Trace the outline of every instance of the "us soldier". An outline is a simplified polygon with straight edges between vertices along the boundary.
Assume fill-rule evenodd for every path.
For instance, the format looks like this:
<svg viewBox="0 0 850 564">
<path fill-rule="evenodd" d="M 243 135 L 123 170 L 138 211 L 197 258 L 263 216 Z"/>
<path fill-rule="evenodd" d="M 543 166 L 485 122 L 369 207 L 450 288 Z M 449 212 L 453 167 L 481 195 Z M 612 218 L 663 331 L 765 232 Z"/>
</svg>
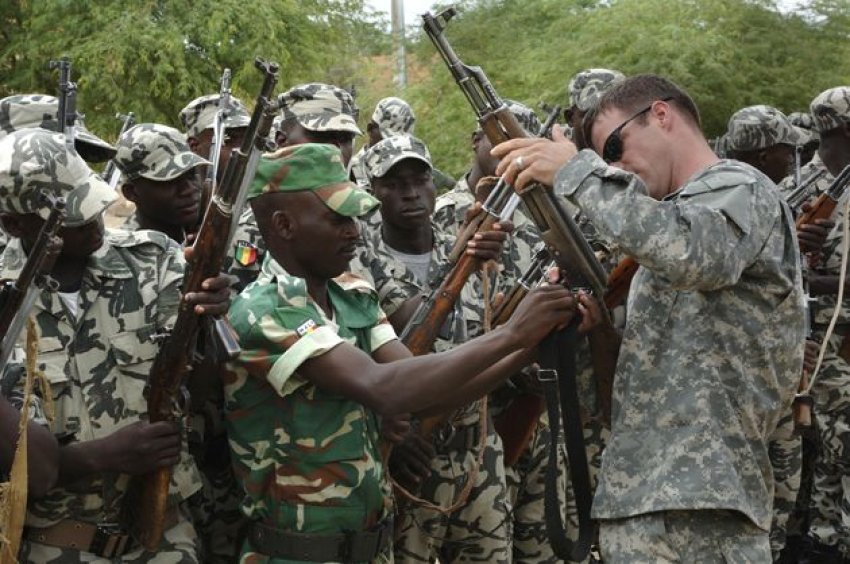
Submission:
<svg viewBox="0 0 850 564">
<path fill-rule="evenodd" d="M 192 390 L 194 409 L 189 437 L 190 448 L 199 469 L 203 483 L 201 491 L 189 500 L 189 508 L 200 539 L 200 553 L 204 562 L 225 564 L 235 561 L 239 552 L 240 531 L 246 521 L 240 510 L 242 492 L 233 474 L 223 417 L 223 391 L 220 377 L 208 379 L 203 389 Z M 201 158 L 211 157 L 214 123 L 221 99 L 219 93 L 196 98 L 180 111 L 179 117 L 185 131 L 189 148 Z M 243 104 L 238 98 L 231 96 L 224 115 L 224 138 L 221 145 L 216 183 L 221 181 L 232 151 L 241 147 L 251 117 Z M 242 242 L 237 244 L 225 261 L 225 272 L 237 264 L 242 267 L 247 257 L 256 252 L 251 243 Z M 252 218 L 250 210 L 246 205 L 243 216 Z M 211 173 L 207 168 L 203 177 Z"/>
<path fill-rule="evenodd" d="M 506 326 L 448 352 L 414 358 L 398 341 L 369 284 L 344 272 L 354 255 L 359 233 L 354 219 L 378 204 L 372 196 L 350 184 L 339 150 L 326 145 L 306 144 L 263 156 L 249 197 L 265 241 L 274 260 L 260 278 L 236 299 L 229 314 L 244 349 L 227 381 L 229 436 L 238 471 L 247 495 L 242 508 L 254 523 L 242 553 L 242 561 L 391 561 L 392 499 L 380 457 L 379 416 L 453 408 L 475 399 L 527 360 L 526 351 L 554 327 L 571 318 L 575 303 L 567 291 L 550 285 L 533 292 Z"/>
<path fill-rule="evenodd" d="M 837 224 L 828 238 L 818 271 L 810 275 L 810 292 L 818 298 L 813 308 L 814 312 L 813 337 L 820 342 L 824 340 L 826 328 L 836 307 L 840 309 L 835 331 L 829 341 L 823 364 L 813 383 L 812 392 L 818 424 L 819 455 L 815 464 L 810 512 L 810 539 L 809 557 L 816 562 L 840 562 L 850 556 L 850 531 L 847 526 L 850 521 L 850 490 L 846 486 L 847 476 L 850 471 L 850 452 L 847 447 L 850 418 L 850 366 L 843 346 L 850 322 L 846 301 L 836 304 L 843 251 L 843 211 L 847 196 L 846 192 L 836 210 Z M 850 163 L 850 87 L 844 86 L 830 89 L 818 95 L 811 103 L 811 111 L 821 139 L 818 155 L 831 175 L 835 175 Z"/>
<path fill-rule="evenodd" d="M 40 334 L 38 366 L 50 383 L 55 418 L 49 426 L 61 445 L 58 486 L 51 488 L 42 499 L 29 503 L 25 536 L 19 559 L 30 562 L 91 562 L 109 559 L 138 562 L 156 561 L 195 562 L 195 533 L 178 505 L 199 487 L 197 472 L 187 452 L 179 424 L 146 422 L 144 392 L 151 363 L 158 349 L 154 338 L 175 319 L 185 262 L 178 247 L 164 235 L 151 231 L 103 233 L 102 212 L 116 195 L 77 155 L 66 151 L 63 136 L 38 129 L 24 129 L 0 140 L 0 217 L 5 230 L 14 237 L 4 252 L 2 278 L 16 279 L 47 213 L 36 206 L 35 191 L 47 187 L 67 199 L 67 214 L 61 233 L 63 248 L 50 275 L 59 283 L 58 293 L 40 293 L 33 311 Z M 130 478 L 166 466 L 173 467 L 171 491 L 173 502 L 167 513 L 164 537 L 157 553 L 146 553 L 134 543 L 121 519 L 122 507 Z M 227 310 L 227 277 L 208 278 L 209 291 L 182 297 L 199 313 L 220 314 Z"/>
<path fill-rule="evenodd" d="M 352 180 L 362 189 L 371 190 L 363 161 L 364 155 L 369 148 L 385 138 L 401 135 L 414 136 L 415 118 L 413 110 L 406 101 L 396 97 L 387 97 L 379 101 L 366 128 L 367 141 L 351 159 L 348 166 Z"/>
<path fill-rule="evenodd" d="M 502 160 L 499 167 L 520 190 L 532 179 L 559 189 L 586 213 L 603 236 L 615 242 L 641 265 L 632 283 L 627 320 L 617 368 L 612 433 L 603 457 L 601 477 L 594 501 L 594 516 L 601 521 L 600 538 L 603 558 L 608 562 L 736 561 L 767 562 L 771 558 L 769 538 L 772 479 L 766 442 L 794 396 L 803 361 L 802 288 L 793 218 L 764 175 L 744 164 L 718 160 L 701 134 L 698 111 L 689 96 L 670 81 L 653 75 L 638 75 L 612 86 L 584 121 L 584 139 L 603 157 L 587 150 L 577 154 L 575 146 L 559 134 L 556 140 L 512 140 L 493 150 Z"/>
<path fill-rule="evenodd" d="M 447 508 L 464 487 L 472 468 L 478 465 L 478 449 L 484 448 L 483 458 L 468 498 L 461 508 L 447 515 L 408 503 L 398 524 L 400 532 L 394 550 L 398 562 L 430 562 L 437 558 L 446 562 L 465 560 L 492 562 L 509 562 L 510 533 L 502 445 L 487 416 L 486 438 L 481 438 L 480 399 L 458 410 L 445 425 L 452 430 L 449 440 L 432 442 L 414 433 L 394 451 L 390 469 L 407 484 L 420 481 L 418 476 L 424 474 L 418 496 Z M 409 136 L 387 137 L 371 147 L 365 154 L 364 166 L 375 196 L 381 203 L 381 222 L 367 234 L 377 255 L 383 258 L 393 279 L 412 297 L 425 295 L 439 284 L 456 238 L 431 223 L 436 193 L 429 150 L 420 140 Z M 446 350 L 482 333 L 482 304 L 480 284 L 472 277 L 467 283 L 449 321 L 449 334 L 434 345 L 437 351 Z M 499 254 L 499 244 L 481 238 L 473 244 L 481 248 L 492 246 L 493 258 Z M 507 233 L 501 232 L 499 239 L 504 240 Z"/>
<path fill-rule="evenodd" d="M 183 244 L 188 233 L 196 229 L 201 215 L 201 167 L 211 164 L 191 151 L 184 140 L 184 135 L 176 129 L 160 124 L 145 123 L 136 125 L 125 132 L 118 141 L 115 163 L 121 172 L 122 192 L 127 199 L 135 204 L 135 211 L 120 228 L 127 231 L 149 229 L 163 233 L 179 244 Z"/>
<path fill-rule="evenodd" d="M 568 125 L 572 131 L 572 141 L 580 148 L 587 147 L 582 131 L 582 124 L 584 117 L 595 105 L 602 93 L 615 83 L 621 81 L 625 78 L 621 72 L 614 70 L 602 68 L 591 68 L 576 73 L 568 83 L 567 90 L 569 106 L 564 113 Z"/>
</svg>

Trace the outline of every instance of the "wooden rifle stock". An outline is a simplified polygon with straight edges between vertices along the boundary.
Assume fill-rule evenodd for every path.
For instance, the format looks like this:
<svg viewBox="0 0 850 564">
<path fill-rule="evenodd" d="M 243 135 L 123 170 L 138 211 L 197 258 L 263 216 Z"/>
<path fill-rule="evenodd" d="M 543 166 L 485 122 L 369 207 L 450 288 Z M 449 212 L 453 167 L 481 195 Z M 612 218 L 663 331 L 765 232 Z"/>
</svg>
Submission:
<svg viewBox="0 0 850 564">
<path fill-rule="evenodd" d="M 270 130 L 276 107 L 272 99 L 277 79 L 278 65 L 257 58 L 254 65 L 264 74 L 264 81 L 241 147 L 232 153 L 222 181 L 217 187 L 207 207 L 193 246 L 195 251 L 193 261 L 184 278 L 183 294 L 200 291 L 204 280 L 219 273 L 229 248 L 229 240 L 226 234 L 230 232 L 234 212 L 238 214 L 233 205 L 238 200 L 239 192 L 248 188 L 244 178 L 254 173 L 248 170 L 248 163 L 254 151 L 261 151 Z M 181 387 L 193 361 L 193 351 L 201 320 L 192 307 L 181 300 L 176 321 L 168 337 L 162 344 L 151 369 L 148 402 L 149 422 L 176 420 L 180 414 Z M 155 551 L 160 543 L 163 533 L 171 471 L 171 467 L 160 469 L 143 477 L 142 492 L 138 500 L 140 507 L 140 537 L 147 551 Z"/>
<path fill-rule="evenodd" d="M 611 310 L 624 303 L 629 291 L 632 280 L 640 265 L 635 260 L 630 257 L 626 257 L 620 261 L 608 276 L 607 286 L 607 290 L 604 297 L 604 301 L 607 308 Z"/>
<path fill-rule="evenodd" d="M 798 229 L 803 225 L 813 223 L 818 219 L 828 219 L 832 214 L 839 201 L 845 192 L 850 180 L 850 165 L 847 165 L 839 174 L 825 191 L 817 197 L 808 210 L 800 214 L 795 222 Z"/>
</svg>

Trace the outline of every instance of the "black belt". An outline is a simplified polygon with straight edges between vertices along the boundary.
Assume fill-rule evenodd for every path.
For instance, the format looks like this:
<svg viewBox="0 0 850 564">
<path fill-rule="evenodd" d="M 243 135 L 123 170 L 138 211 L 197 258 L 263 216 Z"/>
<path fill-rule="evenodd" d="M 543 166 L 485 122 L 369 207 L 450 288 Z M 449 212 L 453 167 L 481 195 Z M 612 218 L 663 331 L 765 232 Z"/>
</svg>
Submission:
<svg viewBox="0 0 850 564">
<path fill-rule="evenodd" d="M 393 537 L 393 523 L 391 518 L 387 518 L 370 531 L 355 531 L 337 534 L 318 534 L 297 532 L 278 529 L 257 521 L 252 524 L 249 536 L 250 542 L 255 551 L 268 557 L 316 562 L 336 561 L 345 563 L 371 561 L 391 546 Z"/>
</svg>

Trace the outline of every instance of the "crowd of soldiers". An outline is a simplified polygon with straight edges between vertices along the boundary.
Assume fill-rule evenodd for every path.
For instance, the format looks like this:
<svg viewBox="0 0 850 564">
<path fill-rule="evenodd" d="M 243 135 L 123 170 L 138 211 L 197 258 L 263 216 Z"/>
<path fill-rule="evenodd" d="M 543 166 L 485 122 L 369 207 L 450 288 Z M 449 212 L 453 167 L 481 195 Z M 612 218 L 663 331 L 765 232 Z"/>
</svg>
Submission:
<svg viewBox="0 0 850 564">
<path fill-rule="evenodd" d="M 473 120 L 458 150 L 469 151 L 470 168 L 440 196 L 434 179 L 446 179 L 415 132 L 415 110 L 397 96 L 380 100 L 362 131 L 357 106 L 349 91 L 316 82 L 292 87 L 277 97 L 280 110 L 237 219 L 221 273 L 205 281 L 203 292 L 181 293 L 183 277 L 192 264 L 192 242 L 207 204 L 203 184 L 216 157 L 219 177 L 246 134 L 251 115 L 240 99 L 212 94 L 188 102 L 173 125 L 143 122 L 124 131 L 113 147 L 76 122 L 73 149 L 60 131 L 57 98 L 36 93 L 0 99 L 0 220 L 3 236 L 0 279 L 16 280 L 48 214 L 37 192 L 46 188 L 68 200 L 61 249 L 51 273 L 58 289 L 41 289 L 32 309 L 38 341 L 36 391 L 30 401 L 28 505 L 18 558 L 22 562 L 558 562 L 544 519 L 547 496 L 567 515 L 567 535 L 576 539 L 579 519 L 566 456 L 560 456 L 555 492 L 545 479 L 552 440 L 563 441 L 545 411 L 536 369 L 538 345 L 549 333 L 576 321 L 580 334 L 576 363 L 581 422 L 599 528 L 591 562 L 843 562 L 850 559 L 850 343 L 850 318 L 842 294 L 847 218 L 844 194 L 831 217 L 794 225 L 850 162 L 850 87 L 835 87 L 814 97 L 808 112 L 787 115 L 768 105 L 749 106 L 731 116 L 726 134 L 710 145 L 701 132 L 698 109 L 683 89 L 662 77 L 588 68 L 569 80 L 563 123 L 544 139 L 536 111 L 516 101 L 505 105 L 531 137 L 495 146 Z M 520 189 L 535 181 L 553 189 L 608 273 L 629 256 L 640 264 L 626 302 L 607 312 L 596 295 L 563 286 L 553 268 L 502 326 L 492 327 L 493 309 L 536 260 L 541 232 L 522 205 L 457 250 L 456 240 L 501 177 Z M 199 345 L 189 381 L 185 415 L 179 422 L 146 420 L 149 369 L 182 301 L 205 319 L 226 314 L 242 348 L 237 359 L 224 363 Z M 476 257 L 481 267 L 467 280 L 430 354 L 414 357 L 398 338 L 424 297 L 440 286 L 458 252 Z M 136 480 L 159 468 L 171 468 L 169 504 L 158 550 L 147 550 L 139 543 Z M 0 457 L 3 473 L 12 465 L 30 349 L 19 347 L 2 375 Z M 593 334 L 602 316 L 610 316 L 622 334 L 610 415 L 596 376 Z M 503 431 L 517 423 L 518 407 L 532 412 L 531 434 L 517 445 Z M 794 420 L 795 395 L 814 399 L 811 425 Z M 116 190 L 88 166 L 107 161 L 121 172 Z M 450 413 L 433 434 L 418 431 L 422 417 Z M 214 156 L 216 116 L 225 118 L 220 154 Z"/>
</svg>

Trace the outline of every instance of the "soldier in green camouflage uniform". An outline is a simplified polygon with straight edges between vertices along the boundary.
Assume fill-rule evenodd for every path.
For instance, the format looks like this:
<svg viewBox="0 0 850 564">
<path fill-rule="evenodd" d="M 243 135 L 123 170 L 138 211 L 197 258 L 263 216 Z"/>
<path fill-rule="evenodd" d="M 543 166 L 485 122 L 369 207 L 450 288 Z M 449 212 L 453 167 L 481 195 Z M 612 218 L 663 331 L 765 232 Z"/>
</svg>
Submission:
<svg viewBox="0 0 850 564">
<path fill-rule="evenodd" d="M 239 508 L 243 493 L 233 474 L 223 415 L 224 400 L 221 378 L 213 378 L 200 390 L 192 390 L 193 397 L 204 396 L 204 401 L 195 400 L 189 435 L 190 450 L 199 468 L 202 480 L 202 491 L 189 499 L 189 510 L 200 540 L 199 552 L 204 562 L 226 564 L 234 561 L 238 555 L 241 530 L 246 521 Z M 220 104 L 220 94 L 197 97 L 181 110 L 179 117 L 185 131 L 189 149 L 200 157 L 215 158 L 211 150 L 214 145 L 213 127 Z M 232 151 L 240 147 L 250 121 L 250 116 L 242 102 L 232 95 L 224 112 L 223 132 L 224 136 L 219 155 L 217 182 L 221 181 Z M 236 247 L 227 260 L 236 261 L 255 252 L 254 248 Z M 212 173 L 207 166 L 204 178 Z"/>
<path fill-rule="evenodd" d="M 141 123 L 127 130 L 118 141 L 115 163 L 121 173 L 121 190 L 127 199 L 135 204 L 135 211 L 120 228 L 127 231 L 149 229 L 161 232 L 179 244 L 183 244 L 188 233 L 196 228 L 201 214 L 201 183 L 200 172 L 209 162 L 192 152 L 186 143 L 184 134 L 172 127 L 153 123 Z"/>
<path fill-rule="evenodd" d="M 391 561 L 391 494 L 379 453 L 379 433 L 393 434 L 389 421 L 379 422 L 379 414 L 387 416 L 467 402 L 498 382 L 527 359 L 522 348 L 537 341 L 556 324 L 569 319 L 574 302 L 564 290 L 551 286 L 538 290 L 518 309 L 515 323 L 443 354 L 413 358 L 399 342 L 379 307 L 375 291 L 361 279 L 343 272 L 355 251 L 358 235 L 354 218 L 370 210 L 378 201 L 348 182 L 339 151 L 327 145 L 307 144 L 263 156 L 248 197 L 274 260 L 269 262 L 260 277 L 237 298 L 229 314 L 244 349 L 227 380 L 228 431 L 238 474 L 246 492 L 243 510 L 254 522 L 240 562 L 271 563 L 298 561 Z M 519 351 L 496 364 L 511 350 Z M 525 335 L 518 327 L 528 323 Z"/>
<path fill-rule="evenodd" d="M 819 455 L 815 463 L 810 510 L 811 520 L 809 534 L 812 545 L 808 554 L 812 562 L 840 562 L 850 556 L 850 488 L 847 484 L 847 477 L 850 472 L 850 451 L 847 446 L 850 435 L 850 368 L 847 360 L 838 354 L 845 336 L 850 331 L 847 301 L 840 304 L 836 303 L 843 244 L 843 210 L 848 196 L 846 192 L 835 209 L 836 225 L 828 238 L 818 269 L 809 276 L 810 292 L 818 298 L 812 309 L 814 314 L 813 337 L 819 341 L 823 340 L 827 325 L 836 307 L 840 308 L 837 325 L 828 345 L 826 356 L 811 388 L 818 427 Z M 834 175 L 850 162 L 850 133 L 850 86 L 832 88 L 820 94 L 811 102 L 811 112 L 821 138 L 819 155 L 829 174 Z"/>
<path fill-rule="evenodd" d="M 365 153 L 364 166 L 375 195 L 382 203 L 382 222 L 368 232 L 372 248 L 388 267 L 392 278 L 412 297 L 424 295 L 439 285 L 446 274 L 448 256 L 455 242 L 455 236 L 437 228 L 430 220 L 436 190 L 431 175 L 432 165 L 427 147 L 418 139 L 408 136 L 385 137 Z M 395 543 L 395 559 L 400 562 L 429 562 L 438 557 L 443 562 L 464 561 L 509 562 L 510 531 L 501 440 L 495 432 L 488 415 L 483 459 L 470 495 L 463 507 L 447 515 L 412 504 L 405 504 L 399 525 L 400 534 Z M 453 414 L 446 426 L 452 430 L 449 440 L 436 439 L 428 449 L 430 475 L 422 481 L 418 496 L 447 508 L 465 484 L 468 473 L 477 465 L 481 426 L 479 399 Z M 448 322 L 444 336 L 434 344 L 437 352 L 449 349 L 482 333 L 483 306 L 480 281 L 473 276 L 467 282 Z M 396 462 L 403 451 L 419 447 L 407 444 L 396 450 L 392 463 Z M 420 248 L 418 235 L 427 235 Z"/>
<path fill-rule="evenodd" d="M 38 129 L 23 129 L 0 140 L 0 217 L 6 230 L 15 237 L 5 251 L 2 278 L 16 278 L 48 212 L 37 204 L 37 189 L 48 189 L 67 198 L 62 250 L 51 273 L 60 285 L 56 293 L 42 292 L 36 299 L 33 313 L 40 332 L 38 366 L 50 383 L 54 416 L 49 425 L 61 445 L 60 482 L 41 499 L 28 504 L 27 529 L 20 556 L 22 561 L 52 563 L 81 562 L 196 562 L 194 529 L 182 514 L 182 504 L 200 485 L 179 426 L 168 422 L 146 423 L 145 387 L 151 364 L 158 348 L 154 338 L 174 322 L 185 263 L 178 246 L 158 232 L 103 232 L 102 212 L 116 195 L 77 155 L 66 151 L 63 136 Z M 173 465 L 170 502 L 163 540 L 157 553 L 143 552 L 129 536 L 127 526 L 137 520 L 121 513 L 135 506 L 124 501 L 132 477 Z M 228 278 L 223 276 L 207 280 L 212 290 L 184 297 L 213 315 L 226 311 Z"/>
<path fill-rule="evenodd" d="M 803 360 L 802 285 L 794 222 L 770 181 L 759 171 L 735 161 L 719 161 L 700 132 L 698 112 L 691 99 L 672 82 L 652 74 L 628 78 L 605 92 L 585 122 L 584 137 L 604 158 L 589 150 L 580 152 L 560 135 L 555 140 L 512 140 L 493 151 L 503 159 L 499 167 L 520 189 L 533 179 L 559 188 L 590 217 L 597 229 L 642 264 L 632 283 L 627 318 L 614 386 L 612 435 L 604 453 L 593 513 L 601 522 L 602 557 L 608 562 L 727 561 L 767 562 L 771 558 L 769 540 L 773 484 L 767 442 L 794 395 Z"/>
<path fill-rule="evenodd" d="M 763 104 L 744 108 L 734 113 L 729 120 L 725 137 L 728 155 L 754 166 L 776 182 L 787 177 L 791 172 L 795 147 L 804 145 L 812 136 L 806 131 L 796 127 L 777 109 Z M 769 445 L 769 454 L 774 475 L 775 487 L 773 505 L 774 516 L 770 536 L 773 557 L 775 561 L 786 544 L 788 524 L 795 507 L 800 488 L 802 469 L 802 437 L 794 433 L 793 413 L 790 409 L 783 417 Z"/>
</svg>

